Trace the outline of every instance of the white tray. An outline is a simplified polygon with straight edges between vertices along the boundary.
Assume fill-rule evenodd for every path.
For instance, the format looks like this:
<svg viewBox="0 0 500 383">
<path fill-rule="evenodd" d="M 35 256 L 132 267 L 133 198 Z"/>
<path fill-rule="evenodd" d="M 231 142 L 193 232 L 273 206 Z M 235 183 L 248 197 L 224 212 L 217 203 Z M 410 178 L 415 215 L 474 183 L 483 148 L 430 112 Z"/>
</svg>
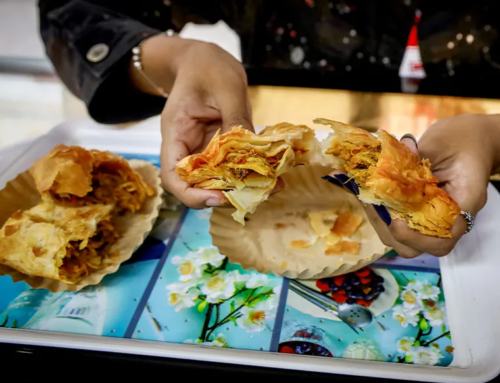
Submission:
<svg viewBox="0 0 500 383">
<path fill-rule="evenodd" d="M 500 195 L 491 185 L 488 190 L 488 203 L 479 216 L 474 231 L 462 239 L 454 252 L 440 261 L 446 298 L 446 303 L 455 352 L 453 362 L 449 367 L 430 367 L 404 364 L 371 362 L 355 360 L 306 357 L 296 357 L 282 354 L 226 349 L 207 348 L 178 344 L 22 330 L 0 329 L 0 342 L 81 349 L 177 358 L 319 372 L 412 380 L 444 382 L 486 382 L 500 374 L 500 329 L 496 322 L 500 317 L 500 278 L 496 275 L 500 269 L 500 259 L 496 252 L 500 245 L 500 237 L 497 233 L 500 226 Z M 0 188 L 22 171 L 26 171 L 36 159 L 45 154 L 58 143 L 75 144 L 85 147 L 127 153 L 159 154 L 161 139 L 158 117 L 127 128 L 120 128 L 100 125 L 88 120 L 83 120 L 63 123 L 39 139 L 22 143 L 0 152 Z M 326 137 L 326 131 L 317 131 L 318 138 Z"/>
</svg>

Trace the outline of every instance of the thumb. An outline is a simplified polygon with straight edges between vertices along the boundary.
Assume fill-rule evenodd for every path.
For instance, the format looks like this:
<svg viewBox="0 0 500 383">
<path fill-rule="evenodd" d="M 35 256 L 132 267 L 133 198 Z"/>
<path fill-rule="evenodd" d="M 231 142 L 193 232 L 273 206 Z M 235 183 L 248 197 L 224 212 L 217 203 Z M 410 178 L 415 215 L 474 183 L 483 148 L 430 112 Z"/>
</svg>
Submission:
<svg viewBox="0 0 500 383">
<path fill-rule="evenodd" d="M 249 130 L 253 132 L 254 130 L 252 122 L 251 108 L 247 93 L 246 87 L 235 86 L 231 86 L 224 89 L 220 89 L 216 97 L 216 100 L 222 116 L 222 133 L 229 132 L 233 126 L 241 126 L 245 129 Z"/>
</svg>

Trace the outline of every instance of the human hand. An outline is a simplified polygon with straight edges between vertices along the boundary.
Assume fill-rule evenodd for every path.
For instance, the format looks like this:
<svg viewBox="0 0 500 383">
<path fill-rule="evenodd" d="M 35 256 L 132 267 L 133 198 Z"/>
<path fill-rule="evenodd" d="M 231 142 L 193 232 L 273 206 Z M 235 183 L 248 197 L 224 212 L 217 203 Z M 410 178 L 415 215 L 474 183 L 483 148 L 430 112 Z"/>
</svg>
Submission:
<svg viewBox="0 0 500 383">
<path fill-rule="evenodd" d="M 217 130 L 221 129 L 221 134 L 229 131 L 232 127 L 240 125 L 249 130 L 253 130 L 250 105 L 247 93 L 247 80 L 245 71 L 241 64 L 227 52 L 215 45 L 197 41 L 160 36 L 146 40 L 142 48 L 145 71 L 149 66 L 148 76 L 170 93 L 161 117 L 162 144 L 161 153 L 161 169 L 164 186 L 185 204 L 192 208 L 200 208 L 224 205 L 226 201 L 221 191 L 196 189 L 180 179 L 175 170 L 178 161 L 191 154 L 203 151 Z"/>
<path fill-rule="evenodd" d="M 432 125 L 421 138 L 417 146 L 410 138 L 402 141 L 416 154 L 431 161 L 433 174 L 441 181 L 440 185 L 458 204 L 463 211 L 470 211 L 474 216 L 485 206 L 487 195 L 487 187 L 492 170 L 498 163 L 498 146 L 500 142 L 500 125 L 497 116 L 479 115 L 463 115 L 441 120 Z M 425 252 L 437 256 L 444 256 L 450 253 L 467 228 L 467 223 L 465 219 L 459 216 L 451 230 L 452 235 L 451 239 L 427 236 L 409 228 L 406 223 L 400 220 L 392 220 L 388 226 L 381 217 L 380 210 L 371 205 L 366 205 L 365 209 L 368 217 L 375 228 L 384 244 L 395 249 L 398 254 L 406 258 L 413 258 Z"/>
</svg>

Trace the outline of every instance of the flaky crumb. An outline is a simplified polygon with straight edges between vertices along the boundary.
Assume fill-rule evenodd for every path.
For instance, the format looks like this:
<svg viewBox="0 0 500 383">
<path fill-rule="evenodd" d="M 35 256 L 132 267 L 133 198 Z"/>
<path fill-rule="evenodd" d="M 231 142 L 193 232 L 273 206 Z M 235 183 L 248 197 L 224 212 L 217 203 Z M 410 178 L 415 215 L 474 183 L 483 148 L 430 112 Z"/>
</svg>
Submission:
<svg viewBox="0 0 500 383">
<path fill-rule="evenodd" d="M 358 255 L 359 253 L 360 245 L 358 242 L 346 241 L 341 241 L 339 242 L 333 246 L 326 249 L 325 254 L 326 255 L 338 255 L 343 254 Z"/>
<path fill-rule="evenodd" d="M 290 244 L 292 248 L 299 249 L 307 248 L 311 246 L 310 242 L 303 240 L 295 240 L 290 242 Z"/>
</svg>

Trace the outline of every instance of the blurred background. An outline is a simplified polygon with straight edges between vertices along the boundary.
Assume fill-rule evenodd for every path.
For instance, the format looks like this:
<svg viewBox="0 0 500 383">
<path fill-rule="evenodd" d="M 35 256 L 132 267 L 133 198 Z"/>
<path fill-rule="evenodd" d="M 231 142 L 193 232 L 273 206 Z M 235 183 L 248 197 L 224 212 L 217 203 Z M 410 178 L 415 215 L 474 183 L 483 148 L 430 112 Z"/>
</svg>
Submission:
<svg viewBox="0 0 500 383">
<path fill-rule="evenodd" d="M 85 109 L 81 102 L 66 91 L 64 87 L 55 75 L 49 61 L 45 56 L 43 45 L 39 36 L 38 27 L 38 9 L 36 0 L 0 0 L 0 148 L 27 138 L 35 137 L 44 133 L 67 118 L 87 115 Z"/>
<path fill-rule="evenodd" d="M 43 134 L 64 120 L 89 117 L 84 104 L 67 90 L 54 73 L 50 62 L 45 55 L 44 47 L 39 35 L 37 0 L 0 0 L 0 148 Z M 214 25 L 199 25 L 189 24 L 183 30 L 181 36 L 216 43 L 241 60 L 239 38 L 225 23 L 221 22 Z"/>
<path fill-rule="evenodd" d="M 461 91 L 462 82 L 455 76 L 448 79 L 453 86 L 450 91 L 438 85 L 430 94 L 445 94 L 441 96 L 412 94 L 412 82 L 399 84 L 389 93 L 373 93 L 375 80 L 363 82 L 362 92 L 326 89 L 329 85 L 322 86 L 316 82 L 307 80 L 308 76 L 299 77 L 292 73 L 287 77 L 275 76 L 265 68 L 256 72 L 249 69 L 249 78 L 251 85 L 249 91 L 255 125 L 266 125 L 286 121 L 310 125 L 315 117 L 324 117 L 346 122 L 369 129 L 383 128 L 394 134 L 412 133 L 417 136 L 421 135 L 429 125 L 439 119 L 464 113 L 500 113 L 500 101 L 492 98 L 464 98 L 454 97 L 457 93 L 453 89 Z M 36 0 L 0 0 L 0 148 L 43 134 L 64 120 L 88 117 L 84 104 L 69 93 L 55 75 L 50 62 L 45 55 L 38 29 L 38 9 Z M 181 32 L 181 36 L 217 43 L 241 61 L 240 38 L 222 21 L 214 25 L 199 25 L 187 24 Z M 487 86 L 479 96 L 495 93 L 497 88 Z M 477 33 L 465 25 L 464 33 Z M 462 33 L 458 33 L 453 39 L 462 39 Z M 300 70 L 304 75 L 308 70 Z M 471 17 L 466 15 L 464 21 Z"/>
</svg>

